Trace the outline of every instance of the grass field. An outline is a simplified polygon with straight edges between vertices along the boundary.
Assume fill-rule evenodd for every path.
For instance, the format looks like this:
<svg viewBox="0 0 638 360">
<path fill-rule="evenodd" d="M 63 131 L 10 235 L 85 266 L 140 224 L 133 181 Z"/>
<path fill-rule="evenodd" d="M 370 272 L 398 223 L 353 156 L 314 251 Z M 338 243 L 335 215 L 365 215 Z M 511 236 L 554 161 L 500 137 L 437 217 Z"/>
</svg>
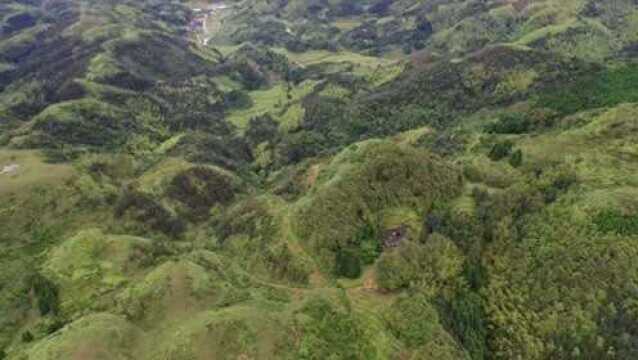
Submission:
<svg viewBox="0 0 638 360">
<path fill-rule="evenodd" d="M 2 174 L 0 174 L 0 195 L 12 193 L 18 193 L 23 190 L 36 186 L 44 186 L 58 184 L 71 177 L 73 170 L 70 165 L 49 164 L 44 162 L 42 157 L 37 151 L 23 150 L 14 150 L 0 149 L 0 173 L 5 166 L 17 165 L 14 171 Z"/>
<path fill-rule="evenodd" d="M 253 91 L 249 93 L 254 105 L 247 109 L 238 110 L 229 114 L 229 121 L 243 130 L 252 118 L 264 115 L 268 113 L 276 120 L 283 124 L 284 127 L 289 127 L 300 119 L 296 118 L 302 114 L 297 107 L 296 110 L 286 111 L 289 107 L 300 100 L 311 92 L 316 84 L 316 81 L 306 81 L 297 86 L 292 88 L 291 94 L 291 98 L 288 98 L 286 86 L 282 84 L 277 85 L 269 89 Z"/>
<path fill-rule="evenodd" d="M 297 63 L 302 66 L 308 66 L 323 63 L 333 63 L 348 62 L 362 66 L 369 67 L 376 67 L 380 65 L 388 65 L 392 63 L 392 60 L 368 56 L 352 52 L 346 51 L 332 52 L 324 50 L 315 50 L 302 53 L 293 53 L 289 52 L 284 49 L 279 48 L 274 50 L 284 54 L 292 61 Z"/>
</svg>

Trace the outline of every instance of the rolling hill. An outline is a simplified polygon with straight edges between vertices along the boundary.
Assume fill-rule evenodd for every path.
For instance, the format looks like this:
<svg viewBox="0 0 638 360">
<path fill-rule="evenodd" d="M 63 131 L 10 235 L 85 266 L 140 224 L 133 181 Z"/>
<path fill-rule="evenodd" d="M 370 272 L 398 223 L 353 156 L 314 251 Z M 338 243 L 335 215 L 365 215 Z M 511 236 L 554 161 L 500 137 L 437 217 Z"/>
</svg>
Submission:
<svg viewBox="0 0 638 360">
<path fill-rule="evenodd" d="M 0 360 L 97 359 L 635 359 L 638 355 L 638 51 L 638 6 L 634 0 L 221 0 L 0 0 Z"/>
</svg>

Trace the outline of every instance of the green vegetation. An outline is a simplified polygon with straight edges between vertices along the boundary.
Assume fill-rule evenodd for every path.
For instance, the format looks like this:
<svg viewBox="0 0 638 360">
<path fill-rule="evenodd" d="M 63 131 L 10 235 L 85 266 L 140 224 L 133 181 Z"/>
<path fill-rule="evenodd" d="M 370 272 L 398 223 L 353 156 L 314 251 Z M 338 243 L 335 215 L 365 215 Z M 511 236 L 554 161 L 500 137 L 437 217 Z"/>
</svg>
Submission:
<svg viewBox="0 0 638 360">
<path fill-rule="evenodd" d="M 438 314 L 436 310 L 429 302 L 427 297 L 419 294 L 411 296 L 404 296 L 396 301 L 393 305 L 393 308 L 387 317 L 387 321 L 391 330 L 395 336 L 411 348 L 417 347 L 428 343 L 435 334 L 439 323 Z"/>
<path fill-rule="evenodd" d="M 325 299 L 319 298 L 309 301 L 299 313 L 308 319 L 301 318 L 299 325 L 303 331 L 303 336 L 300 340 L 298 356 L 302 359 L 322 359 L 334 357 L 341 358 L 381 358 L 373 341 L 374 335 L 368 333 L 363 322 L 350 310 L 343 310 Z"/>
<path fill-rule="evenodd" d="M 494 161 L 498 161 L 502 159 L 511 155 L 512 153 L 513 143 L 510 141 L 506 141 L 502 142 L 499 142 L 493 145 L 488 154 L 489 158 Z"/>
<path fill-rule="evenodd" d="M 539 106 L 547 107 L 566 115 L 589 109 L 614 106 L 626 102 L 634 102 L 638 101 L 638 93 L 634 85 L 638 78 L 638 66 L 630 64 L 603 70 L 578 80 L 574 83 L 567 86 L 562 86 L 548 93 L 542 94 L 537 101 Z"/>
<path fill-rule="evenodd" d="M 419 213 L 426 213 L 435 201 L 442 201 L 453 197 L 458 193 L 462 180 L 459 173 L 452 167 L 424 152 L 383 141 L 372 140 L 367 142 L 352 145 L 337 156 L 319 175 L 309 195 L 298 202 L 298 212 L 295 220 L 298 234 L 317 255 L 323 258 L 326 250 L 348 249 L 357 253 L 346 252 L 336 257 L 341 260 L 339 269 L 355 267 L 361 256 L 360 231 L 368 225 L 383 231 L 383 211 L 399 206 L 406 206 Z M 325 266 L 330 266 L 331 260 L 323 259 Z M 447 179 L 444 184 L 437 179 Z M 357 272 L 348 270 L 348 275 Z"/>
<path fill-rule="evenodd" d="M 638 359 L 638 143 L 638 12 L 635 1 L 551 0 L 523 1 L 479 0 L 355 0 L 224 1 L 228 7 L 207 13 L 221 2 L 164 0 L 56 1 L 23 0 L 0 3 L 0 360 L 103 359 L 421 359 L 425 360 L 512 359 Z"/>
<path fill-rule="evenodd" d="M 628 236 L 638 234 L 638 216 L 634 215 L 625 215 L 620 213 L 616 210 L 605 210 L 596 215 L 593 221 L 596 229 L 604 233 L 611 233 Z"/>
</svg>

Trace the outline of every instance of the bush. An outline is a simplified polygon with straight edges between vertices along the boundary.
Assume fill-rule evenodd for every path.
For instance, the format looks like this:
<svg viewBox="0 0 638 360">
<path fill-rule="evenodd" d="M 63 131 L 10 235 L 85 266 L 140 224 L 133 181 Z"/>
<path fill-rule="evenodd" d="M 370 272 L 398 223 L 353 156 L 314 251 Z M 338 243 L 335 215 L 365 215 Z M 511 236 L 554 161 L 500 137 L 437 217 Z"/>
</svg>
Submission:
<svg viewBox="0 0 638 360">
<path fill-rule="evenodd" d="M 222 242 L 234 235 L 244 234 L 250 237 L 262 237 L 262 243 L 267 244 L 273 239 L 277 229 L 277 224 L 274 217 L 269 211 L 268 203 L 260 198 L 253 198 L 235 204 L 222 213 L 219 217 L 214 219 L 216 231 Z"/>
<path fill-rule="evenodd" d="M 441 234 L 451 239 L 464 253 L 468 258 L 477 259 L 480 255 L 482 245 L 484 229 L 476 217 L 465 212 L 457 212 L 446 209 L 442 209 L 428 214 L 424 222 L 424 231 L 421 233 L 427 236 L 437 233 Z"/>
<path fill-rule="evenodd" d="M 361 261 L 359 257 L 355 251 L 351 250 L 339 250 L 336 255 L 336 264 L 335 269 L 336 275 L 348 278 L 358 278 L 361 274 Z"/>
<path fill-rule="evenodd" d="M 176 147 L 170 154 L 174 156 L 181 156 L 190 162 L 199 163 L 208 163 L 220 166 L 226 169 L 235 170 L 243 167 L 253 160 L 250 147 L 244 139 L 222 131 L 221 133 L 215 132 L 215 134 L 200 131 L 188 133 L 180 139 Z"/>
<path fill-rule="evenodd" d="M 434 133 L 428 134 L 419 138 L 416 145 L 420 147 L 422 146 L 441 156 L 451 156 L 460 153 L 465 149 L 465 141 L 462 135 L 447 132 L 440 134 L 442 133 Z"/>
<path fill-rule="evenodd" d="M 123 193 L 115 207 L 115 214 L 118 218 L 124 216 L 127 212 L 130 213 L 133 219 L 144 224 L 148 224 L 151 229 L 161 232 L 169 236 L 176 237 L 180 236 L 186 229 L 186 224 L 163 206 L 154 200 L 152 196 L 134 190 L 130 190 Z"/>
<path fill-rule="evenodd" d="M 352 312 L 342 310 L 327 299 L 321 298 L 311 298 L 304 306 L 300 312 L 309 319 L 297 323 L 298 333 L 302 336 L 297 345 L 298 350 L 297 359 L 372 359 L 380 358 L 372 342 L 372 336 Z"/>
<path fill-rule="evenodd" d="M 600 212 L 594 217 L 593 222 L 596 229 L 601 232 L 606 233 L 612 233 L 625 236 L 634 235 L 638 235 L 638 214 L 628 215 L 624 214 L 615 209 L 608 209 Z"/>
<path fill-rule="evenodd" d="M 499 134 L 520 134 L 525 133 L 529 131 L 531 126 L 530 122 L 528 118 L 525 114 L 519 113 L 507 113 L 499 118 L 497 122 L 490 124 L 485 128 L 488 133 Z"/>
<path fill-rule="evenodd" d="M 245 132 L 245 137 L 248 143 L 252 145 L 253 147 L 267 141 L 275 144 L 279 131 L 279 124 L 268 114 L 262 116 L 258 116 L 250 119 L 248 126 Z"/>
<path fill-rule="evenodd" d="M 244 91 L 238 90 L 234 90 L 224 94 L 223 98 L 225 107 L 232 109 L 245 109 L 249 108 L 253 105 L 253 101 L 251 97 Z"/>
<path fill-rule="evenodd" d="M 199 130 L 211 132 L 219 136 L 230 135 L 232 131 L 229 125 L 224 119 L 224 95 L 212 79 L 205 77 L 197 77 L 176 83 L 164 83 L 155 87 L 154 92 L 162 101 L 163 116 L 166 120 L 166 124 L 169 129 L 176 132 L 188 130 Z"/>
<path fill-rule="evenodd" d="M 377 279 L 380 287 L 391 290 L 414 287 L 422 289 L 432 295 L 436 294 L 439 290 L 456 286 L 457 278 L 461 273 L 464 260 L 463 255 L 453 242 L 439 234 L 433 234 L 424 245 L 411 242 L 404 243 L 397 250 L 385 252 L 377 263 Z"/>
<path fill-rule="evenodd" d="M 34 338 L 33 334 L 29 331 L 24 331 L 26 332 L 22 333 L 22 337 L 21 335 L 22 342 L 27 343 L 33 342 Z"/>
<path fill-rule="evenodd" d="M 575 173 L 570 169 L 559 169 L 554 173 L 550 173 L 545 181 L 545 184 L 541 185 L 541 190 L 543 193 L 546 203 L 551 203 L 557 200 L 559 195 L 566 192 L 572 186 L 577 183 L 578 179 Z"/>
<path fill-rule="evenodd" d="M 622 103 L 638 101 L 638 90 L 635 85 L 638 80 L 638 65 L 633 64 L 624 66 L 611 68 L 593 73 L 569 85 L 561 84 L 553 90 L 544 92 L 537 101 L 537 105 L 555 110 L 561 114 L 566 115 L 589 109 L 614 106 Z"/>
<path fill-rule="evenodd" d="M 246 62 L 236 64 L 236 73 L 233 74 L 233 79 L 243 84 L 246 89 L 251 90 L 255 90 L 259 89 L 267 84 L 267 80 L 262 73 Z"/>
<path fill-rule="evenodd" d="M 506 141 L 495 143 L 488 154 L 489 158 L 494 161 L 498 161 L 510 155 L 512 151 L 513 145 L 512 141 L 506 140 Z"/>
<path fill-rule="evenodd" d="M 131 133 L 135 131 L 135 124 L 131 122 L 129 114 L 121 109 L 97 100 L 87 98 L 60 103 L 48 107 L 34 118 L 34 129 L 43 135 L 35 139 L 35 142 L 50 148 L 58 148 L 61 144 L 78 145 L 97 147 L 113 147 L 123 144 Z"/>
<path fill-rule="evenodd" d="M 371 224 L 365 224 L 359 231 L 355 237 L 353 244 L 358 245 L 359 247 L 358 252 L 362 263 L 368 265 L 373 263 L 380 255 L 382 251 L 382 244 L 378 237 L 376 229 Z"/>
<path fill-rule="evenodd" d="M 211 168 L 201 166 L 197 166 L 184 171 L 173 178 L 166 192 L 170 197 L 183 204 L 188 208 L 189 215 L 195 220 L 201 220 L 207 217 L 210 209 L 213 205 L 229 203 L 235 197 L 235 188 L 229 176 Z"/>
<path fill-rule="evenodd" d="M 39 311 L 42 316 L 49 314 L 57 314 L 59 309 L 59 298 L 57 286 L 47 278 L 39 274 L 35 274 L 28 280 L 29 288 L 33 290 L 36 298 Z"/>
<path fill-rule="evenodd" d="M 291 282 L 301 284 L 307 284 L 310 273 L 311 272 L 310 267 L 306 260 L 298 254 L 295 254 L 291 251 L 286 243 L 279 243 L 268 247 L 264 256 L 268 269 L 279 279 L 285 279 Z"/>
<path fill-rule="evenodd" d="M 315 156 L 319 154 L 326 149 L 326 144 L 327 140 L 325 136 L 315 131 L 303 131 L 287 135 L 277 148 L 280 161 L 284 164 L 293 164 L 298 163 L 307 158 Z"/>
<path fill-rule="evenodd" d="M 509 163 L 512 167 L 516 168 L 522 165 L 523 159 L 523 155 L 522 150 L 518 149 L 511 154 L 511 155 L 509 159 Z"/>
<path fill-rule="evenodd" d="M 418 347 L 427 343 L 434 337 L 436 332 L 440 326 L 438 314 L 436 310 L 429 302 L 427 296 L 420 294 L 410 296 L 404 295 L 399 298 L 392 306 L 385 318 L 389 328 L 393 335 L 411 348 Z"/>
<path fill-rule="evenodd" d="M 482 298 L 476 293 L 465 290 L 455 295 L 447 307 L 447 317 L 445 321 L 446 326 L 450 328 L 452 334 L 458 338 L 464 347 L 470 354 L 472 359 L 478 360 L 487 358 L 488 353 L 487 344 L 487 335 L 488 331 L 487 324 L 487 315 L 484 310 Z"/>
</svg>

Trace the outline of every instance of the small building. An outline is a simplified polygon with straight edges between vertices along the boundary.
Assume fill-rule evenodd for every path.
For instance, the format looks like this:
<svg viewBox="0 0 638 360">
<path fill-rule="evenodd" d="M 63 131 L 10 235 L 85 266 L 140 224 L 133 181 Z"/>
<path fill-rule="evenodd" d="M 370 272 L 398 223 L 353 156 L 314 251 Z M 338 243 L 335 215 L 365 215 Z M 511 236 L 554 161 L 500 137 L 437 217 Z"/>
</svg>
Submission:
<svg viewBox="0 0 638 360">
<path fill-rule="evenodd" d="M 401 226 L 395 228 L 389 229 L 384 231 L 383 236 L 383 244 L 384 248 L 393 248 L 398 247 L 401 243 L 403 241 L 407 238 L 408 233 L 408 229 L 406 225 L 402 224 Z"/>
</svg>

